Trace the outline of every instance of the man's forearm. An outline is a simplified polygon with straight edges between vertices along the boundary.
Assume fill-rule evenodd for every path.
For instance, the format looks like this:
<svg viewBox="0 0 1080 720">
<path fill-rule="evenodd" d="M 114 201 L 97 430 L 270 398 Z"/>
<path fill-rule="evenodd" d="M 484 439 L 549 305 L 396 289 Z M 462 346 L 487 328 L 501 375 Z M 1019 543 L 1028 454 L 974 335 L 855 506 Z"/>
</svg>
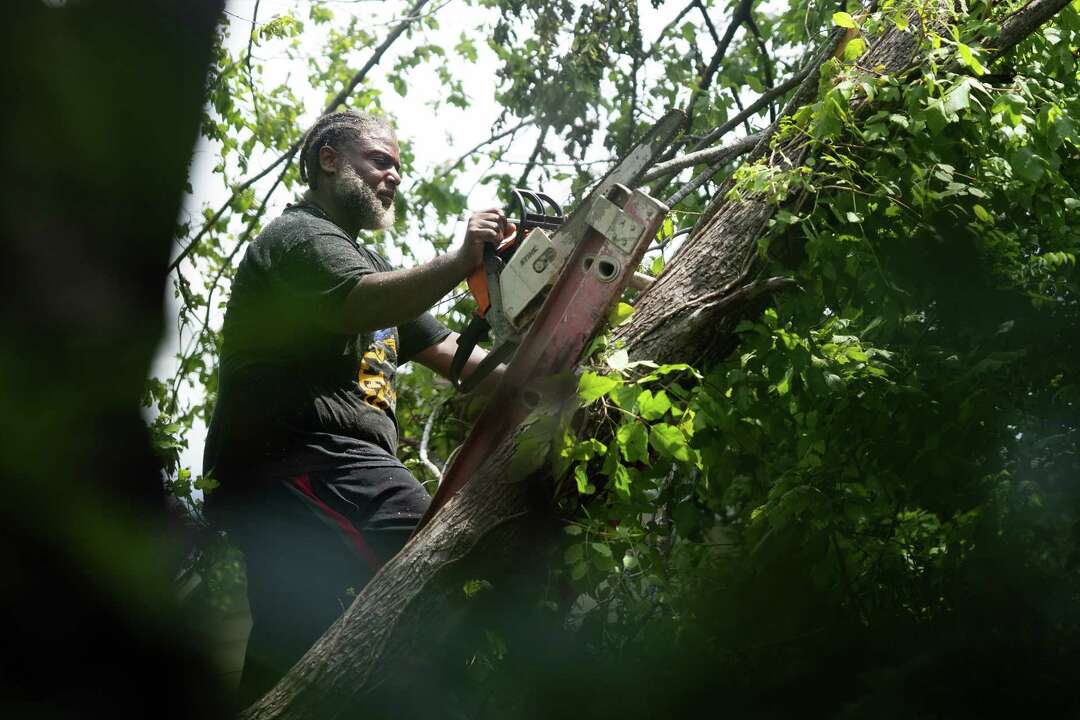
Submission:
<svg viewBox="0 0 1080 720">
<path fill-rule="evenodd" d="M 363 277 L 350 293 L 345 302 L 342 323 L 348 332 L 366 332 L 398 325 L 414 319 L 429 309 L 456 286 L 470 272 L 460 253 L 450 252 L 414 268 L 375 273 Z"/>
<path fill-rule="evenodd" d="M 452 332 L 440 342 L 427 348 L 416 355 L 415 360 L 426 366 L 445 378 L 449 378 L 453 360 L 458 348 L 457 342 L 460 336 L 457 332 Z M 505 365 L 497 365 L 479 384 L 473 392 L 479 395 L 485 395 L 493 392 L 504 373 Z M 487 355 L 486 351 L 479 347 L 474 347 L 470 356 L 467 360 L 462 373 L 462 378 L 468 378 Z"/>
</svg>

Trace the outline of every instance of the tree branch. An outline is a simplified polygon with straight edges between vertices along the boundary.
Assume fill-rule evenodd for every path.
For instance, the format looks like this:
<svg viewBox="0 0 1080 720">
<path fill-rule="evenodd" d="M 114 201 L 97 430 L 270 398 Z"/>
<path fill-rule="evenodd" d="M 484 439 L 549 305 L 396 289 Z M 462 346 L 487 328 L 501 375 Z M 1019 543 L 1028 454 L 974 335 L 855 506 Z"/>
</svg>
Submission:
<svg viewBox="0 0 1080 720">
<path fill-rule="evenodd" d="M 988 44 L 992 56 L 996 59 L 1033 33 L 1040 27 L 1069 4 L 1069 0 L 1034 0 L 1004 20 L 1001 25 L 1000 33 L 994 42 Z"/>
<path fill-rule="evenodd" d="M 436 419 L 449 396 L 445 396 L 434 405 L 425 423 L 423 430 L 418 452 L 420 461 L 429 471 L 433 473 L 436 485 L 440 482 L 442 475 L 442 469 L 430 460 L 428 450 L 433 427 Z"/>
<path fill-rule="evenodd" d="M 698 8 L 706 26 L 715 44 L 719 46 L 722 42 L 708 12 L 707 8 L 703 4 L 702 0 L 696 0 L 693 4 Z"/>
<path fill-rule="evenodd" d="M 774 79 L 773 62 L 766 45 L 764 39 L 751 11 L 748 15 L 746 21 L 746 25 L 755 39 L 761 56 L 762 70 L 766 87 L 772 87 L 775 81 Z M 769 108 L 769 112 L 770 122 L 775 122 L 776 118 L 775 106 L 770 101 Z"/>
<path fill-rule="evenodd" d="M 741 138 L 728 145 L 710 148 L 690 153 L 655 165 L 643 178 L 643 182 L 649 182 L 672 174 L 686 168 L 708 162 L 725 162 L 751 151 L 761 137 L 760 133 Z"/>
<path fill-rule="evenodd" d="M 541 129 L 541 131 L 533 150 L 517 182 L 516 187 L 526 187 L 526 183 L 529 175 L 535 167 L 538 158 L 550 129 L 550 125 L 544 124 Z"/>
<path fill-rule="evenodd" d="M 725 56 L 736 31 L 748 15 L 753 0 L 740 0 L 739 5 L 734 9 L 731 20 L 723 36 L 720 40 L 712 58 L 687 104 L 686 113 L 688 118 L 686 128 L 692 128 L 694 110 L 702 95 L 706 93 L 719 66 Z"/>
<path fill-rule="evenodd" d="M 491 136 L 475 145 L 459 157 L 452 163 L 440 170 L 433 180 L 439 180 L 445 177 L 456 169 L 467 159 L 472 155 L 484 147 L 508 136 L 512 135 L 522 128 L 535 123 L 535 118 L 530 117 L 523 120 L 514 126 Z"/>
<path fill-rule="evenodd" d="M 702 137 L 694 147 L 695 151 L 706 147 L 735 128 L 745 120 L 772 102 L 800 84 L 812 72 L 820 66 L 820 62 L 811 61 L 794 75 L 779 85 L 768 90 L 742 111 Z"/>
</svg>

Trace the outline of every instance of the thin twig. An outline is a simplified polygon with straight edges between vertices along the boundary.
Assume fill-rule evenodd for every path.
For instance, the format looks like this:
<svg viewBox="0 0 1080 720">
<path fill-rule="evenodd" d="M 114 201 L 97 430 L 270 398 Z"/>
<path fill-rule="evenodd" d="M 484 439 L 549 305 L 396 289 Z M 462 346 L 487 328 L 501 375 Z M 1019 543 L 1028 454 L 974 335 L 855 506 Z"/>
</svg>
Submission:
<svg viewBox="0 0 1080 720">
<path fill-rule="evenodd" d="M 429 459 L 428 448 L 434 423 L 437 417 L 449 396 L 445 396 L 435 404 L 425 423 L 418 452 L 420 461 L 428 470 L 432 472 L 435 478 L 436 487 L 441 480 L 444 471 Z"/>
<path fill-rule="evenodd" d="M 738 91 L 733 88 L 729 88 L 733 100 L 740 113 L 744 115 L 743 123 L 744 129 L 747 135 L 751 135 L 753 131 L 749 123 L 749 116 L 745 114 L 745 107 L 742 102 L 740 97 Z"/>
<path fill-rule="evenodd" d="M 682 19 L 697 5 L 698 0 L 692 0 L 689 4 L 684 7 L 675 17 L 674 19 L 662 28 L 656 39 L 645 54 L 645 57 L 652 57 L 665 37 L 675 26 Z"/>
<path fill-rule="evenodd" d="M 279 165 L 292 157 L 299 148 L 301 140 L 297 140 L 289 149 L 277 158 L 268 167 L 236 186 L 232 194 L 210 218 L 177 257 L 168 265 L 168 272 L 176 270 L 180 264 L 194 249 L 208 231 L 215 225 L 239 194 L 267 175 Z"/>
<path fill-rule="evenodd" d="M 702 16 L 706 26 L 709 31 L 714 43 L 718 46 L 722 43 L 715 26 L 712 21 L 707 9 L 701 0 L 695 0 L 694 5 L 696 5 Z"/>
<path fill-rule="evenodd" d="M 453 162 L 438 172 L 433 181 L 441 180 L 456 169 L 471 156 L 484 147 L 515 133 L 522 128 L 533 123 L 536 119 L 529 117 L 512 127 L 491 136 L 485 140 L 478 143 L 464 153 Z"/>
<path fill-rule="evenodd" d="M 742 0 L 733 12 L 731 20 L 718 44 L 717 48 L 708 66 L 702 75 L 686 106 L 687 121 L 686 128 L 692 128 L 694 110 L 701 96 L 706 93 L 723 59 L 738 28 L 749 13 L 752 0 Z"/>
<path fill-rule="evenodd" d="M 746 21 L 746 25 L 755 39 L 761 56 L 762 68 L 766 87 L 772 87 L 774 84 L 774 79 L 773 62 L 762 34 L 753 16 L 752 10 L 748 15 Z M 776 118 L 776 110 L 774 104 L 770 102 L 769 107 L 769 112 L 770 122 L 775 122 Z"/>
<path fill-rule="evenodd" d="M 252 67 L 251 61 L 252 57 L 253 44 L 256 32 L 256 24 L 261 0 L 255 0 L 246 56 L 245 60 L 249 87 L 251 92 L 253 108 L 255 113 L 256 121 L 257 126 L 261 125 L 261 119 L 256 90 L 254 85 Z"/>
<path fill-rule="evenodd" d="M 551 125 L 545 124 L 541 127 L 541 131 L 533 150 L 517 182 L 516 187 L 525 187 L 529 175 L 535 167 L 537 159 L 542 151 L 548 133 Z"/>
<path fill-rule="evenodd" d="M 744 110 L 701 138 L 694 147 L 694 151 L 708 146 L 743 122 L 747 118 L 754 114 L 773 101 L 797 86 L 813 71 L 817 69 L 818 63 L 810 62 L 795 74 L 779 85 L 768 90 L 759 97 Z"/>
</svg>

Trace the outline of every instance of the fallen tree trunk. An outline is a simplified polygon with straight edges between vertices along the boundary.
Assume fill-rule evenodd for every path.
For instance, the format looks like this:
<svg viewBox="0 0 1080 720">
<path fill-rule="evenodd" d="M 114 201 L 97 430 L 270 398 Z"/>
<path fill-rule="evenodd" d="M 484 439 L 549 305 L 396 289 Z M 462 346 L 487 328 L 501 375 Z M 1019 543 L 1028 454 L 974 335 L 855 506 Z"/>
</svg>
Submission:
<svg viewBox="0 0 1080 720">
<path fill-rule="evenodd" d="M 438 659 L 452 641 L 453 617 L 459 612 L 463 581 L 471 576 L 496 577 L 512 562 L 537 554 L 534 538 L 545 536 L 549 477 L 513 478 L 509 468 L 515 445 L 509 441 L 498 448 L 469 484 L 368 584 L 343 616 L 272 691 L 242 715 L 250 719 L 409 716 L 440 711 L 437 695 L 445 689 Z M 758 238 L 779 206 L 774 199 L 746 195 L 727 200 L 724 187 L 669 270 L 638 301 L 634 320 L 619 333 L 631 355 L 666 362 L 697 362 L 716 353 L 728 343 L 743 300 L 776 287 L 776 282 L 748 283 L 749 269 Z M 892 29 L 883 33 L 869 49 L 866 64 L 894 75 L 915 65 L 920 44 L 913 34 Z M 1036 0 L 1008 19 L 997 43 L 998 53 L 1012 46 L 1061 9 L 1068 0 Z M 805 140 L 789 140 L 767 150 L 769 131 L 754 155 L 780 170 L 800 166 L 808 149 Z M 788 106 L 789 111 L 816 98 L 818 76 L 811 71 Z M 818 64 L 833 55 L 844 34 L 835 32 L 815 57 Z M 943 5 L 938 5 L 939 21 L 948 17 Z"/>
</svg>

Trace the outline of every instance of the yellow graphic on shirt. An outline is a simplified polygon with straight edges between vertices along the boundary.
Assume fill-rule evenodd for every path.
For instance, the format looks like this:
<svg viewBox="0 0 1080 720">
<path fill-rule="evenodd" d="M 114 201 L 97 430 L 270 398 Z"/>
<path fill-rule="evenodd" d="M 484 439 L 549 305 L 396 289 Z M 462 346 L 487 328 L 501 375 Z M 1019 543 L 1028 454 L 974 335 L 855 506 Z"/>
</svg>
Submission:
<svg viewBox="0 0 1080 720">
<path fill-rule="evenodd" d="M 358 385 L 365 403 L 376 408 L 393 412 L 396 406 L 396 392 L 393 386 L 392 379 L 396 370 L 397 352 L 396 335 L 393 328 L 376 331 L 373 342 L 362 356 L 358 378 Z"/>
</svg>

